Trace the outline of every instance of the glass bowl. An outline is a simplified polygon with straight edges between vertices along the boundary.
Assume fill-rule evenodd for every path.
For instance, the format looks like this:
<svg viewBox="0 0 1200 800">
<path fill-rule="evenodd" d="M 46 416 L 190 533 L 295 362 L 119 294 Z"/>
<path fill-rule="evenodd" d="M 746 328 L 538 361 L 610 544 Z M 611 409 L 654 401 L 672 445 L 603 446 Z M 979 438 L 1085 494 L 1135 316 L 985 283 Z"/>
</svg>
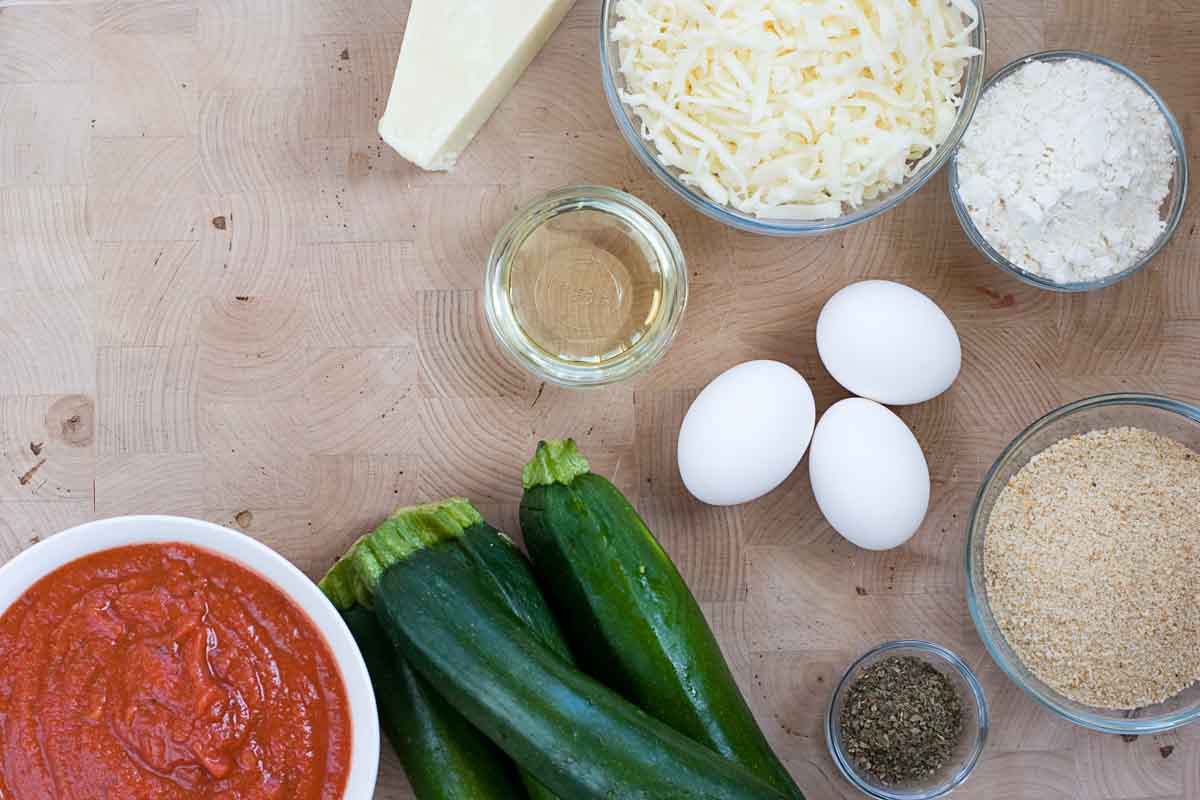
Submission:
<svg viewBox="0 0 1200 800">
<path fill-rule="evenodd" d="M 970 60 L 964 80 L 962 102 L 955 125 L 937 153 L 913 175 L 890 192 L 872 200 L 838 218 L 814 221 L 763 219 L 714 202 L 679 179 L 679 170 L 662 164 L 647 141 L 640 135 L 640 124 L 634 112 L 620 100 L 619 93 L 626 85 L 620 70 L 619 46 L 611 40 L 610 32 L 618 20 L 615 8 L 619 0 L 604 0 L 601 12 L 600 47 L 603 86 L 611 110 L 621 132 L 639 159 L 659 180 L 696 210 L 717 221 L 737 229 L 759 234 L 788 237 L 818 234 L 840 230 L 871 219 L 895 207 L 920 189 L 947 161 L 965 132 L 974 113 L 984 81 L 986 65 L 986 40 L 983 1 L 975 0 L 979 15 L 978 25 L 971 35 L 970 44 L 982 54 Z"/>
<path fill-rule="evenodd" d="M 966 559 L 968 607 L 976 628 L 994 662 L 1026 693 L 1058 715 L 1084 728 L 1112 734 L 1145 735 L 1164 732 L 1200 719 L 1200 682 L 1164 703 L 1131 711 L 1101 709 L 1078 703 L 1057 692 L 1030 672 L 1004 638 L 989 605 L 983 565 L 986 532 L 992 507 L 1012 476 L 1028 463 L 1032 457 L 1063 438 L 1105 428 L 1126 426 L 1143 428 L 1172 438 L 1200 452 L 1200 408 L 1163 397 L 1140 394 L 1110 394 L 1085 399 L 1055 410 L 1028 427 L 1005 449 L 985 478 L 968 521 Z"/>
<path fill-rule="evenodd" d="M 1163 249 L 1173 236 L 1182 218 L 1188 193 L 1189 173 L 1185 141 L 1179 124 L 1162 99 L 1144 80 L 1126 67 L 1108 58 L 1084 51 L 1070 50 L 1053 50 L 1022 57 L 1006 65 L 992 76 L 983 87 L 983 96 L 999 82 L 1026 64 L 1036 61 L 1057 61 L 1081 59 L 1105 65 L 1130 78 L 1152 98 L 1166 118 L 1176 152 L 1176 165 L 1169 195 L 1164 202 L 1166 227 L 1152 247 L 1132 266 L 1124 271 L 1089 282 L 1059 283 L 1026 271 L 1010 261 L 993 248 L 976 226 L 959 193 L 957 158 L 950 158 L 947 172 L 953 208 L 960 224 L 970 242 L 990 261 L 1026 284 L 1055 292 L 1074 293 L 1106 288 L 1141 270 Z"/>
<path fill-rule="evenodd" d="M 906 640 L 886 643 L 868 652 L 851 665 L 835 688 L 826 716 L 825 732 L 829 751 L 841 774 L 862 793 L 879 800 L 930 800 L 947 795 L 965 782 L 978 764 L 985 746 L 989 727 L 988 709 L 982 688 L 972 670 L 955 654 L 939 645 L 923 641 Z M 923 783 L 889 787 L 882 785 L 870 775 L 858 768 L 845 750 L 841 734 L 840 717 L 849 688 L 866 668 L 883 659 L 895 656 L 913 656 L 929 664 L 950 679 L 962 699 L 964 722 L 962 738 L 952 759 L 941 772 Z"/>
<path fill-rule="evenodd" d="M 601 386 L 624 380 L 649 368 L 665 354 L 676 334 L 687 303 L 688 289 L 686 261 L 675 235 L 661 216 L 643 201 L 627 193 L 607 187 L 581 185 L 568 187 L 547 194 L 520 211 L 498 234 L 487 262 L 484 301 L 487 322 L 500 346 L 513 361 L 541 379 L 566 387 Z M 590 360 L 576 360 L 548 350 L 524 329 L 510 296 L 514 259 L 530 236 L 543 225 L 563 215 L 582 211 L 600 214 L 607 232 L 619 231 L 621 236 L 646 255 L 651 269 L 657 272 L 658 295 L 653 305 L 653 321 L 624 351 Z M 594 226 L 594 218 L 589 217 L 589 230 Z"/>
</svg>

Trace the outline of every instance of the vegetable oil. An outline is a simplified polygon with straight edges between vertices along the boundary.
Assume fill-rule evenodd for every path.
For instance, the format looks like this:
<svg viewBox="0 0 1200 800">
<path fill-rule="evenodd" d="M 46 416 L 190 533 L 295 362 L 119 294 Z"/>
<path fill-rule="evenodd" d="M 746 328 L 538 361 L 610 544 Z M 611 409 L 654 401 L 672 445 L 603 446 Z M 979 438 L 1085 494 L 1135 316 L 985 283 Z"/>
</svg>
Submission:
<svg viewBox="0 0 1200 800">
<path fill-rule="evenodd" d="M 518 324 L 535 344 L 561 360 L 582 363 L 601 363 L 620 356 L 644 337 L 661 311 L 662 276 L 658 255 L 629 222 L 612 213 L 585 209 L 560 214 L 533 231 L 514 254 L 508 285 L 509 299 Z"/>
<path fill-rule="evenodd" d="M 687 301 L 687 270 L 677 241 L 661 216 L 639 199 L 611 188 L 582 186 L 555 191 L 522 211 L 499 235 L 489 260 L 485 299 L 488 321 L 498 341 L 513 359 L 539 377 L 566 386 L 600 385 L 624 379 L 658 361 L 673 339 Z"/>
</svg>

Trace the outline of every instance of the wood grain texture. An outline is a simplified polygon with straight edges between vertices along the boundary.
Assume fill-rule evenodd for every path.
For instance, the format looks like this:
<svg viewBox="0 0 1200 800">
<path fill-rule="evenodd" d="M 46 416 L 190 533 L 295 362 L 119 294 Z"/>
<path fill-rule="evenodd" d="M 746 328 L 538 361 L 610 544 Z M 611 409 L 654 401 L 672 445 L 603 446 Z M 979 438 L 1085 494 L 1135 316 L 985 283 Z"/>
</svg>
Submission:
<svg viewBox="0 0 1200 800">
<path fill-rule="evenodd" d="M 1015 283 L 975 254 L 953 219 L 944 179 L 936 178 L 900 208 L 868 224 L 823 238 L 787 241 L 755 238 L 718 227 L 686 208 L 638 164 L 611 121 L 598 81 L 598 0 L 581 0 L 451 174 L 421 173 L 382 145 L 375 133 L 407 15 L 407 0 L 0 0 L 0 559 L 70 525 L 98 517 L 146 511 L 191 515 L 238 527 L 281 550 L 314 576 L 394 505 L 464 493 L 515 535 L 519 469 L 540 437 L 575 435 L 595 465 L 634 498 L 700 598 L 768 735 L 813 800 L 853 798 L 826 755 L 820 722 L 833 683 L 852 659 L 881 640 L 916 635 L 955 647 L 981 673 L 995 720 L 987 755 L 963 800 L 1180 800 L 1200 797 L 1200 732 L 1128 741 L 1076 731 L 1030 701 L 988 660 L 965 611 L 961 557 L 965 519 L 980 479 L 1001 448 L 1032 419 L 1065 402 L 1102 391 L 1144 389 L 1200 402 L 1200 207 L 1194 201 L 1174 242 L 1145 273 L 1100 294 L 1062 298 Z M 782 358 L 810 377 L 820 410 L 844 396 L 817 359 L 813 326 L 823 302 L 845 283 L 867 277 L 898 279 L 927 293 L 946 309 L 963 336 L 964 366 L 960 381 L 937 401 L 901 411 L 928 453 L 934 484 L 930 514 L 912 543 L 886 554 L 859 552 L 831 531 L 816 510 L 804 467 L 771 496 L 737 509 L 706 509 L 684 494 L 673 460 L 678 426 L 695 392 L 720 371 L 749 358 Z M 691 301 L 678 342 L 658 368 L 619 388 L 575 393 L 543 385 L 503 360 L 487 331 L 478 301 L 483 265 L 494 234 L 517 208 L 548 189 L 583 181 L 627 188 L 655 206 L 677 231 L 689 262 Z M 996 0 L 987 3 L 991 70 L 1022 54 L 1049 47 L 1085 47 L 1122 60 L 1156 85 L 1194 142 L 1200 138 L 1200 4 L 1189 0 Z M 385 754 L 378 798 L 411 797 L 393 756 Z"/>
</svg>

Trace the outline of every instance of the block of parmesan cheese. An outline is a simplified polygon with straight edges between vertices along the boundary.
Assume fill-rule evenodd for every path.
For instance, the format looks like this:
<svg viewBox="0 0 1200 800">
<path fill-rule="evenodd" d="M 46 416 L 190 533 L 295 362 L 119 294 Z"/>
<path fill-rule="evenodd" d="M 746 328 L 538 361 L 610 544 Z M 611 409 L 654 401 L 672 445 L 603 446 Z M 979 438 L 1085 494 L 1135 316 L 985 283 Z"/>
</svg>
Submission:
<svg viewBox="0 0 1200 800">
<path fill-rule="evenodd" d="M 426 170 L 448 170 L 497 107 L 567 13 L 575 0 L 413 0 L 388 104 L 379 125 L 380 136 L 401 155 Z"/>
</svg>

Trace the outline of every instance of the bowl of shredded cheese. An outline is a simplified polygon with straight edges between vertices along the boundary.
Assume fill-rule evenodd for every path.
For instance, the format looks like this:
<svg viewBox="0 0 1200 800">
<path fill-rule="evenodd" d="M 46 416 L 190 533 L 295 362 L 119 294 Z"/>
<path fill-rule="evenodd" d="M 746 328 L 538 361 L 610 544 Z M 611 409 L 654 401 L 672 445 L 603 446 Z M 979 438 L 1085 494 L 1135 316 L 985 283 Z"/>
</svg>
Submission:
<svg viewBox="0 0 1200 800">
<path fill-rule="evenodd" d="M 604 0 L 601 23 L 602 76 L 607 98 L 621 132 L 650 171 L 697 210 L 734 228 L 767 235 L 794 236 L 835 231 L 880 215 L 914 193 L 945 164 L 969 125 L 984 81 L 986 38 L 981 0 L 816 0 L 803 3 L 762 0 Z"/>
</svg>

